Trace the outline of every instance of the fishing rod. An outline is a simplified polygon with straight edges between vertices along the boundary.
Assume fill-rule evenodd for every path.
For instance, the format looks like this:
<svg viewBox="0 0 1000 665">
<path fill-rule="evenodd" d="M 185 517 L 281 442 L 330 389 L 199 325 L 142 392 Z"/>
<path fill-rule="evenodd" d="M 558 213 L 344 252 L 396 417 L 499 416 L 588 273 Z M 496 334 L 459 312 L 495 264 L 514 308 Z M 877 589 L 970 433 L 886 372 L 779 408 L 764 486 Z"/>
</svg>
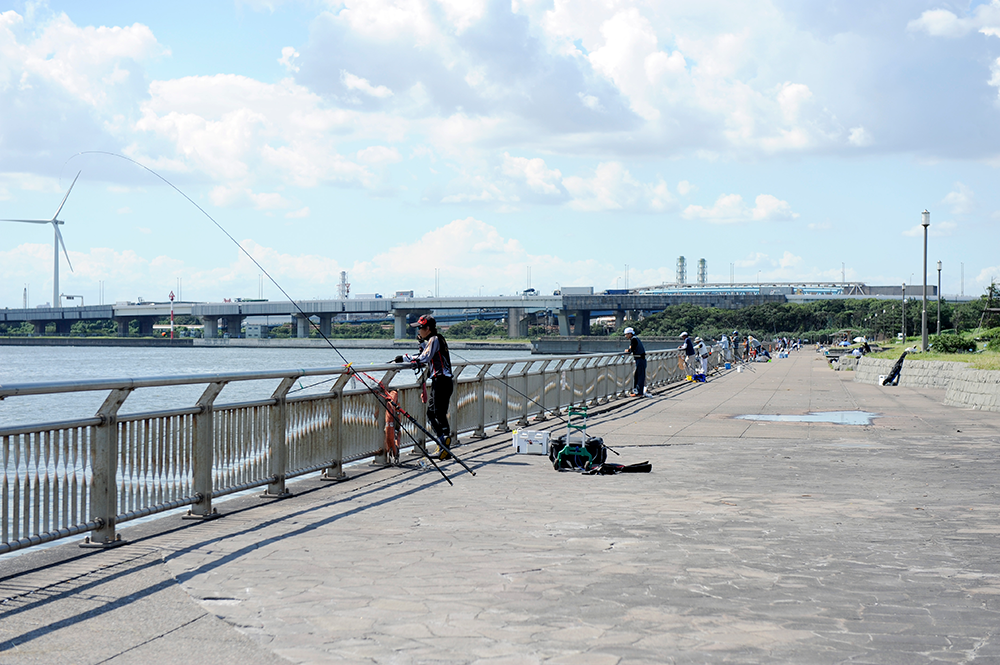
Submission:
<svg viewBox="0 0 1000 665">
<path fill-rule="evenodd" d="M 233 242 L 288 300 L 303 318 L 312 325 L 319 335 L 338 355 L 344 361 L 344 367 L 351 375 L 358 376 L 359 372 L 353 368 L 351 363 L 323 332 L 319 326 L 311 321 L 310 317 L 257 260 L 254 256 L 237 241 L 224 227 L 196 202 L 174 184 L 152 169 L 129 157 L 109 151 L 94 150 L 92 151 L 82 151 L 70 157 L 67 163 L 77 156 L 93 154 L 115 157 L 125 160 L 147 171 L 170 187 L 193 205 Z M 475 476 L 474 472 L 457 457 L 444 442 L 425 428 L 398 404 L 390 399 L 387 394 L 381 395 L 362 378 L 361 383 L 376 399 L 383 408 L 388 409 L 390 404 L 404 414 L 414 426 L 445 450 L 471 474 Z M 442 469 L 438 467 L 425 447 L 420 444 L 411 432 L 407 431 L 408 436 L 448 483 L 453 486 L 452 481 Z"/>
</svg>

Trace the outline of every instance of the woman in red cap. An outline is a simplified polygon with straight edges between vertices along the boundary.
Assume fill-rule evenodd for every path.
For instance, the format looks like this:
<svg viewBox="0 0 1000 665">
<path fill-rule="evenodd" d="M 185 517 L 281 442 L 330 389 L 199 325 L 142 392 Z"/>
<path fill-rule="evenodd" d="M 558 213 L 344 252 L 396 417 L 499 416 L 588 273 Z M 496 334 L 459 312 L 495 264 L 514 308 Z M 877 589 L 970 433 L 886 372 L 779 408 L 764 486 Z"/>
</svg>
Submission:
<svg viewBox="0 0 1000 665">
<path fill-rule="evenodd" d="M 446 340 L 438 331 L 434 317 L 425 315 L 420 317 L 415 325 L 418 329 L 417 336 L 421 343 L 421 353 L 414 357 L 406 354 L 405 361 L 428 367 L 431 383 L 427 405 L 427 419 L 437 437 L 444 445 L 440 447 L 439 455 L 441 459 L 446 459 L 450 456 L 448 451 L 452 445 L 450 428 L 447 418 L 450 399 L 453 392 L 453 379 L 450 356 Z"/>
</svg>

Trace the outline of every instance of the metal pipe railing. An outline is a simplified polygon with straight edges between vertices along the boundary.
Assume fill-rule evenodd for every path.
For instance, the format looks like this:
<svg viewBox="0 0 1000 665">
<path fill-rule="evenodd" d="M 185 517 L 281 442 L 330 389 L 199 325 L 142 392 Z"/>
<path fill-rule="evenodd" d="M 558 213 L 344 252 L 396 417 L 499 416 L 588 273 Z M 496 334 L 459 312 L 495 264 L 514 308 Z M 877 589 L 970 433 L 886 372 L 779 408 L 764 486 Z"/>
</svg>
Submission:
<svg viewBox="0 0 1000 665">
<path fill-rule="evenodd" d="M 121 542 L 115 528 L 118 523 L 190 504 L 190 517 L 214 517 L 213 499 L 253 487 L 267 486 L 265 496 L 285 496 L 288 478 L 322 470 L 327 478 L 342 477 L 344 463 L 383 455 L 385 415 L 381 399 L 363 387 L 349 388 L 350 379 L 391 384 L 403 408 L 422 419 L 419 383 L 395 364 L 368 366 L 364 377 L 345 367 L 257 371 L 176 376 L 12 384 L 0 386 L 0 399 L 99 391 L 108 393 L 96 414 L 72 419 L 0 428 L 0 453 L 3 472 L 0 494 L 0 553 L 88 532 L 91 546 L 112 546 Z M 455 363 L 456 386 L 449 413 L 455 433 L 485 437 L 487 428 L 506 432 L 512 422 L 522 426 L 573 406 L 600 404 L 624 395 L 632 385 L 632 360 L 618 353 Z M 136 389 L 183 385 L 206 386 L 195 403 L 159 404 L 156 411 L 118 415 Z M 685 374 L 677 350 L 648 353 L 647 385 L 653 388 L 682 380 Z M 277 384 L 270 398 L 229 404 L 215 404 L 220 392 L 230 382 L 274 380 Z M 303 377 L 329 377 L 329 390 L 321 394 L 291 395 L 291 388 Z M 424 434 L 410 423 L 404 429 L 422 444 Z"/>
</svg>

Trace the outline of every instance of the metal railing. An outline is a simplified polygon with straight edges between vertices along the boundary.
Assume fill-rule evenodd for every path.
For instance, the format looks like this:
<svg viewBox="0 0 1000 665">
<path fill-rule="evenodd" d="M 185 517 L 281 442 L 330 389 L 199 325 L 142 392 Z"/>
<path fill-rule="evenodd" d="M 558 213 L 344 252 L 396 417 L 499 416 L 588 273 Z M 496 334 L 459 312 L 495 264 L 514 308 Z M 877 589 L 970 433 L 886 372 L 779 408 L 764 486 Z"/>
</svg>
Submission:
<svg viewBox="0 0 1000 665">
<path fill-rule="evenodd" d="M 107 393 L 94 417 L 0 428 L 3 482 L 0 510 L 0 554 L 90 531 L 85 543 L 104 548 L 120 542 L 117 524 L 188 505 L 190 518 L 205 519 L 214 516 L 213 498 L 266 485 L 264 496 L 283 497 L 289 478 L 319 472 L 327 479 L 342 479 L 344 464 L 368 458 L 384 463 L 385 407 L 376 395 L 363 387 L 349 388 L 353 370 L 332 368 L 6 385 L 0 387 L 0 401 L 24 396 L 95 391 Z M 572 406 L 598 404 L 623 396 L 632 384 L 632 360 L 620 354 L 603 354 L 455 363 L 456 386 L 449 413 L 454 432 L 485 438 L 487 427 L 506 432 L 511 422 L 522 427 Z M 155 412 L 119 415 L 121 407 L 136 388 L 205 385 L 198 401 Z M 420 420 L 425 416 L 416 377 L 393 364 L 368 367 L 364 379 L 397 389 L 400 406 Z M 684 379 L 685 372 L 677 350 L 648 353 L 647 386 L 657 387 Z M 220 392 L 228 383 L 263 380 L 278 382 L 269 399 L 216 405 Z M 290 390 L 304 377 L 326 377 L 330 386 L 326 393 L 289 397 Z M 419 428 L 404 423 L 407 433 L 422 444 L 425 438 Z M 403 445 L 412 440 L 404 433 Z"/>
</svg>

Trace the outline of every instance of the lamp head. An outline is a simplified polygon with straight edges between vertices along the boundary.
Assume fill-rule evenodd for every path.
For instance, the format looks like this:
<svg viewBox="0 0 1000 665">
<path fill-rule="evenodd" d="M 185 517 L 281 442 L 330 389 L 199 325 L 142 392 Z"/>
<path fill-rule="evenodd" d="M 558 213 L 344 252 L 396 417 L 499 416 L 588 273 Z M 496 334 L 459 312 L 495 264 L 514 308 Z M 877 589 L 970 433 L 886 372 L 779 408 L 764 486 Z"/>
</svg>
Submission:
<svg viewBox="0 0 1000 665">
<path fill-rule="evenodd" d="M 930 225 L 930 212 L 925 209 L 922 213 L 922 226 L 927 227 Z"/>
</svg>

